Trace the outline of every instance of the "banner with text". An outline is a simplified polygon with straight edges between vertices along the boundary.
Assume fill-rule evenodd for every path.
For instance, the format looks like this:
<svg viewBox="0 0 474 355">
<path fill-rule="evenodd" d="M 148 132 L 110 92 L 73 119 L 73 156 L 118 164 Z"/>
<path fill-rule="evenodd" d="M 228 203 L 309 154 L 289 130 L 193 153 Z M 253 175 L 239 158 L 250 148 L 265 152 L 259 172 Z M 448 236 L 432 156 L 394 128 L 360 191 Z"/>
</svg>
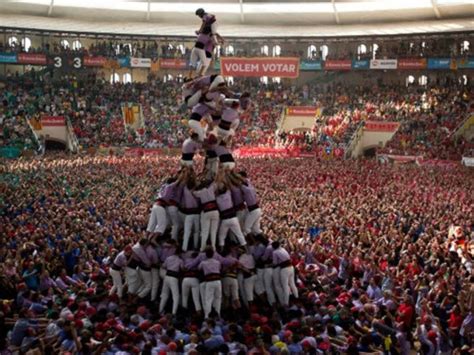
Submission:
<svg viewBox="0 0 474 355">
<path fill-rule="evenodd" d="M 413 70 L 420 69 L 426 69 L 427 65 L 427 60 L 424 58 L 403 58 L 398 60 L 398 69 L 415 69 Z"/>
<path fill-rule="evenodd" d="M 0 53 L 0 63 L 17 63 L 17 55 L 14 53 Z"/>
<path fill-rule="evenodd" d="M 130 67 L 130 57 L 120 57 L 118 58 L 117 59 L 117 63 L 118 63 L 120 67 Z"/>
<path fill-rule="evenodd" d="M 474 57 L 470 57 L 468 58 L 461 58 L 457 60 L 457 67 L 460 69 L 474 69 Z"/>
<path fill-rule="evenodd" d="M 84 66 L 95 67 L 103 67 L 105 66 L 107 62 L 107 58 L 106 57 L 98 56 L 86 56 L 83 58 L 83 62 Z"/>
<path fill-rule="evenodd" d="M 364 130 L 368 131 L 387 132 L 393 132 L 397 130 L 400 124 L 397 122 L 387 122 L 369 121 L 365 121 Z"/>
<path fill-rule="evenodd" d="M 47 63 L 47 58 L 45 54 L 27 53 L 18 53 L 17 60 L 18 58 L 18 63 L 22 64 L 39 65 L 46 65 Z"/>
<path fill-rule="evenodd" d="M 292 107 L 287 107 L 286 111 L 286 115 L 289 116 L 306 116 L 315 117 L 319 111 L 320 110 L 316 107 L 310 106 L 290 106 Z"/>
<path fill-rule="evenodd" d="M 261 156 L 267 157 L 271 156 L 272 157 L 299 157 L 301 153 L 301 149 L 297 147 L 280 148 L 266 147 L 254 147 L 247 146 L 238 148 L 233 151 L 233 155 L 237 157 L 263 157 Z"/>
<path fill-rule="evenodd" d="M 150 68 L 151 66 L 151 58 L 136 58 L 132 57 L 130 61 L 131 65 L 131 67 L 142 68 Z"/>
<path fill-rule="evenodd" d="M 451 59 L 449 58 L 429 58 L 427 64 L 428 69 L 450 69 L 451 65 Z"/>
<path fill-rule="evenodd" d="M 350 60 L 326 60 L 325 62 L 324 69 L 327 70 L 351 70 L 352 68 L 352 61 Z"/>
<path fill-rule="evenodd" d="M 322 70 L 322 62 L 318 60 L 319 61 L 312 61 L 304 60 L 300 62 L 300 70 L 303 71 L 315 71 Z"/>
<path fill-rule="evenodd" d="M 358 70 L 360 70 L 369 69 L 370 65 L 370 64 L 369 60 L 353 60 L 352 63 L 352 68 Z"/>
<path fill-rule="evenodd" d="M 299 75 L 299 58 L 288 57 L 261 58 L 259 57 L 255 58 L 223 57 L 221 57 L 221 74 L 225 76 L 240 77 L 265 77 L 297 78 Z"/>
<path fill-rule="evenodd" d="M 44 127 L 50 126 L 51 127 L 60 127 L 65 126 L 65 118 L 62 116 L 42 116 L 41 121 L 41 125 Z"/>
<path fill-rule="evenodd" d="M 474 167 L 474 157 L 462 157 L 462 163 L 464 166 L 473 167 Z"/>
<path fill-rule="evenodd" d="M 160 59 L 159 64 L 161 69 L 185 69 L 187 68 L 187 64 L 186 60 L 182 59 L 171 59 L 164 58 Z"/>
<path fill-rule="evenodd" d="M 374 69 L 384 70 L 391 69 L 389 70 L 397 69 L 397 59 L 373 59 L 375 60 L 370 60 L 370 69 Z"/>
</svg>

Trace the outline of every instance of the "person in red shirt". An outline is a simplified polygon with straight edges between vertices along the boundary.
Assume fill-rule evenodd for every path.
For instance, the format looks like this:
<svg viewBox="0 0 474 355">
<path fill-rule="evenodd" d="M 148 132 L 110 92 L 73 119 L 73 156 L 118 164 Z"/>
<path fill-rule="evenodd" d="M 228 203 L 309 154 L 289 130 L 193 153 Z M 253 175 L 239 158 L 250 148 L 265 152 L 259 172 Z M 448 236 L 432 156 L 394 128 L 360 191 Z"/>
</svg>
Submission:
<svg viewBox="0 0 474 355">
<path fill-rule="evenodd" d="M 413 322 L 414 312 L 414 308 L 412 304 L 411 298 L 409 295 L 405 295 L 403 301 L 399 306 L 397 310 L 397 321 L 402 323 L 403 325 L 403 329 L 406 331 L 410 330 L 411 327 Z"/>
</svg>

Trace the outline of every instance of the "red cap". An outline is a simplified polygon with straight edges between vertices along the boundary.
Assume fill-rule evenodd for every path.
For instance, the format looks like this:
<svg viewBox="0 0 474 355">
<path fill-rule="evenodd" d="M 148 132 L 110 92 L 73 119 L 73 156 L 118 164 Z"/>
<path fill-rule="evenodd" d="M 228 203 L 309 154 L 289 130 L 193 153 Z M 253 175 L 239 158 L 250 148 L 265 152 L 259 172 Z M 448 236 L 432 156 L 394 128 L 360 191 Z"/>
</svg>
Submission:
<svg viewBox="0 0 474 355">
<path fill-rule="evenodd" d="M 147 308 L 145 306 L 141 306 L 137 308 L 137 313 L 138 315 L 143 316 L 146 314 L 147 310 Z"/>
<path fill-rule="evenodd" d="M 85 312 L 88 317 L 90 317 L 96 314 L 96 310 L 95 307 L 91 306 L 87 307 L 87 308 Z"/>
<path fill-rule="evenodd" d="M 147 320 L 143 321 L 139 326 L 139 327 L 141 330 L 146 332 L 151 326 L 152 325 L 151 321 Z"/>
<path fill-rule="evenodd" d="M 176 351 L 177 349 L 177 344 L 174 342 L 170 342 L 168 345 L 168 349 L 171 351 Z"/>
<path fill-rule="evenodd" d="M 124 249 L 125 252 L 132 252 L 132 246 L 131 245 L 127 245 Z"/>
</svg>

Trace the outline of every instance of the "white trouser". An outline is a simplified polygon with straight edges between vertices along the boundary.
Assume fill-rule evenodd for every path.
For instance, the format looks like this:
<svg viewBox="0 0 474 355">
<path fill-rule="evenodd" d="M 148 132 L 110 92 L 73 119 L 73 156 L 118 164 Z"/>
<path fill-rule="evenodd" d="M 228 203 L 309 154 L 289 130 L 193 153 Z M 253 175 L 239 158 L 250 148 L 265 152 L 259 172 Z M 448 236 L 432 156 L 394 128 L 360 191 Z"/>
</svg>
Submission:
<svg viewBox="0 0 474 355">
<path fill-rule="evenodd" d="M 166 269 L 164 267 L 160 267 L 159 271 L 159 275 L 160 279 L 164 280 L 164 279 L 166 275 Z"/>
<path fill-rule="evenodd" d="M 133 295 L 137 294 L 137 292 L 141 285 L 141 281 L 139 275 L 138 270 L 134 268 L 126 267 L 125 270 L 125 276 L 126 282 L 128 286 L 128 293 Z"/>
<path fill-rule="evenodd" d="M 212 59 L 213 58 L 209 58 L 206 56 L 204 60 L 199 62 L 197 69 L 197 72 L 200 73 L 201 76 L 204 76 L 206 73 L 211 63 Z"/>
<path fill-rule="evenodd" d="M 198 61 L 202 63 L 204 63 L 206 59 L 206 54 L 204 49 L 193 47 L 192 51 L 191 52 L 190 63 L 190 67 L 194 69 L 197 69 L 197 65 Z"/>
<path fill-rule="evenodd" d="M 226 237 L 229 230 L 236 236 L 241 246 L 242 245 L 246 245 L 245 237 L 244 236 L 240 227 L 237 217 L 232 217 L 234 218 L 223 219 L 220 226 L 219 231 L 219 246 L 224 246 Z"/>
<path fill-rule="evenodd" d="M 239 221 L 240 227 L 241 225 L 241 230 L 244 231 L 244 224 L 247 212 L 247 210 L 248 209 L 245 208 L 237 210 L 236 214 Z"/>
<path fill-rule="evenodd" d="M 168 224 L 166 211 L 164 207 L 158 204 L 154 204 L 151 211 L 147 227 L 147 232 L 154 233 L 159 233 L 163 234 L 165 231 Z"/>
<path fill-rule="evenodd" d="M 157 297 L 158 290 L 160 281 L 159 270 L 158 268 L 152 268 L 151 271 L 151 279 L 152 283 L 151 294 L 151 301 L 155 301 Z"/>
<path fill-rule="evenodd" d="M 169 297 L 170 291 L 173 299 L 172 314 L 176 314 L 178 309 L 180 297 L 179 292 L 179 282 L 178 278 L 173 277 L 169 276 L 165 276 L 163 284 L 163 288 L 161 294 L 161 299 L 159 308 L 159 312 L 162 313 L 165 307 Z"/>
<path fill-rule="evenodd" d="M 209 281 L 205 283 L 205 296 L 203 304 L 205 318 L 209 318 L 208 317 L 213 307 L 216 312 L 220 318 L 220 314 L 222 299 L 222 285 L 220 280 L 214 281 Z"/>
<path fill-rule="evenodd" d="M 202 90 L 197 90 L 192 96 L 188 98 L 187 103 L 187 107 L 190 108 L 191 108 L 198 104 L 202 94 Z"/>
<path fill-rule="evenodd" d="M 260 226 L 260 221 L 262 213 L 261 208 L 256 209 L 248 212 L 245 218 L 244 227 L 244 234 L 246 235 L 252 233 L 255 235 L 263 233 L 262 232 Z"/>
<path fill-rule="evenodd" d="M 262 268 L 257 268 L 256 270 L 257 272 L 255 284 L 255 293 L 258 295 L 262 295 L 264 292 L 265 294 L 264 275 L 264 269 Z"/>
<path fill-rule="evenodd" d="M 216 240 L 219 223 L 219 212 L 216 210 L 212 211 L 204 212 L 201 213 L 201 251 L 203 251 L 206 247 L 209 236 L 210 235 L 211 244 L 215 249 L 216 244 Z"/>
<path fill-rule="evenodd" d="M 188 303 L 189 293 L 191 290 L 194 306 L 196 311 L 200 311 L 202 310 L 200 298 L 200 286 L 199 279 L 194 277 L 185 277 L 182 281 L 182 304 L 183 308 L 188 308 Z"/>
<path fill-rule="evenodd" d="M 216 132 L 216 136 L 217 134 L 218 139 L 223 140 L 227 139 L 231 134 L 232 133 L 230 129 L 222 129 L 221 127 L 217 127 Z"/>
<path fill-rule="evenodd" d="M 225 83 L 225 80 L 223 76 L 219 75 L 217 75 L 212 82 L 209 87 L 209 90 L 211 90 L 218 87 L 221 84 Z"/>
<path fill-rule="evenodd" d="M 286 304 L 284 302 L 285 298 L 283 292 L 283 288 L 281 284 L 281 280 L 280 267 L 274 267 L 273 270 L 273 274 L 272 272 L 274 290 L 277 298 L 280 304 L 282 305 Z"/>
<path fill-rule="evenodd" d="M 191 214 L 185 216 L 184 229 L 183 248 L 182 246 L 183 251 L 187 251 L 190 237 L 193 231 L 193 244 L 194 248 L 198 247 L 200 227 L 200 214 Z"/>
<path fill-rule="evenodd" d="M 199 291 L 201 302 L 202 307 L 204 307 L 204 305 L 206 294 L 206 282 L 204 281 L 199 283 Z"/>
<path fill-rule="evenodd" d="M 115 291 L 120 299 L 121 299 L 123 295 L 123 286 L 122 277 L 120 271 L 115 270 L 111 268 L 110 267 L 109 274 L 111 275 L 113 283 L 113 287 L 110 290 L 109 295 L 111 295 L 115 293 Z"/>
<path fill-rule="evenodd" d="M 217 174 L 219 163 L 219 161 L 217 157 L 215 158 L 208 158 L 207 161 L 206 168 L 208 172 L 208 176 L 206 176 L 206 178 L 213 179 Z"/>
<path fill-rule="evenodd" d="M 150 292 L 152 288 L 152 276 L 151 271 L 147 271 L 140 268 L 139 269 L 139 274 L 142 281 L 142 284 L 138 292 L 138 297 L 143 298 L 147 297 Z"/>
<path fill-rule="evenodd" d="M 298 291 L 296 287 L 294 276 L 294 267 L 292 266 L 287 266 L 289 267 L 281 268 L 280 270 L 280 274 L 281 284 L 283 291 L 283 297 L 284 303 L 282 304 L 286 306 L 289 304 L 290 290 L 294 297 L 298 299 Z"/>
<path fill-rule="evenodd" d="M 200 121 L 190 119 L 188 122 L 188 126 L 197 134 L 198 134 L 198 138 L 200 142 L 203 142 L 206 136 L 204 128 L 201 125 Z"/>
<path fill-rule="evenodd" d="M 226 170 L 233 170 L 235 167 L 235 162 L 224 162 L 222 163 L 221 164 L 222 168 Z"/>
<path fill-rule="evenodd" d="M 172 238 L 172 239 L 177 241 L 178 240 L 178 236 L 181 226 L 181 219 L 179 213 L 178 207 L 176 206 L 168 206 L 167 209 L 168 214 L 170 218 L 172 226 L 172 232 L 171 230 Z"/>
<path fill-rule="evenodd" d="M 276 301 L 275 291 L 273 283 L 273 268 L 271 267 L 268 267 L 264 268 L 264 275 L 263 273 L 264 279 L 264 284 L 265 290 L 267 297 L 267 299 L 270 305 L 274 305 Z"/>
<path fill-rule="evenodd" d="M 243 280 L 243 284 L 244 294 L 247 302 L 253 302 L 254 298 L 254 293 L 255 285 L 257 278 L 256 274 L 246 278 L 244 276 Z"/>
<path fill-rule="evenodd" d="M 226 298 L 230 298 L 231 301 L 235 301 L 239 299 L 239 288 L 238 281 L 236 278 L 230 277 L 224 277 L 222 281 L 222 287 L 223 293 Z"/>
</svg>

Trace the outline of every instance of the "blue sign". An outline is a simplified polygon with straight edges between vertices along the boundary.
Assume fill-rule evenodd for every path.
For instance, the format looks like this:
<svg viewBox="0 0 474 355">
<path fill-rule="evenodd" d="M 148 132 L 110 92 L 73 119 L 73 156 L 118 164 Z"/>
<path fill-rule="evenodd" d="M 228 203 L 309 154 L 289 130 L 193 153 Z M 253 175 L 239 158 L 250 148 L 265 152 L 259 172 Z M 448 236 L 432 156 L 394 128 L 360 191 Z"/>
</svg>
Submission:
<svg viewBox="0 0 474 355">
<path fill-rule="evenodd" d="M 21 154 L 21 150 L 17 147 L 9 146 L 5 146 L 7 147 L 1 147 L 0 150 L 0 156 L 6 158 L 18 158 Z"/>
<path fill-rule="evenodd" d="M 474 57 L 471 57 L 467 58 L 461 58 L 457 60 L 457 64 L 458 68 L 463 69 L 474 69 Z"/>
<path fill-rule="evenodd" d="M 429 69 L 450 69 L 451 61 L 451 59 L 449 58 L 428 58 L 427 67 Z"/>
<path fill-rule="evenodd" d="M 14 53 L 0 53 L 0 63 L 17 63 L 17 55 Z"/>
<path fill-rule="evenodd" d="M 318 60 L 319 61 L 308 61 L 304 60 L 300 62 L 300 70 L 303 71 L 313 71 L 322 70 L 322 62 Z"/>
<path fill-rule="evenodd" d="M 369 69 L 370 65 L 370 61 L 368 60 L 353 60 L 352 63 L 352 69 Z"/>
<path fill-rule="evenodd" d="M 118 60 L 117 61 L 121 68 L 122 67 L 130 67 L 130 57 L 120 57 L 116 59 Z"/>
</svg>

